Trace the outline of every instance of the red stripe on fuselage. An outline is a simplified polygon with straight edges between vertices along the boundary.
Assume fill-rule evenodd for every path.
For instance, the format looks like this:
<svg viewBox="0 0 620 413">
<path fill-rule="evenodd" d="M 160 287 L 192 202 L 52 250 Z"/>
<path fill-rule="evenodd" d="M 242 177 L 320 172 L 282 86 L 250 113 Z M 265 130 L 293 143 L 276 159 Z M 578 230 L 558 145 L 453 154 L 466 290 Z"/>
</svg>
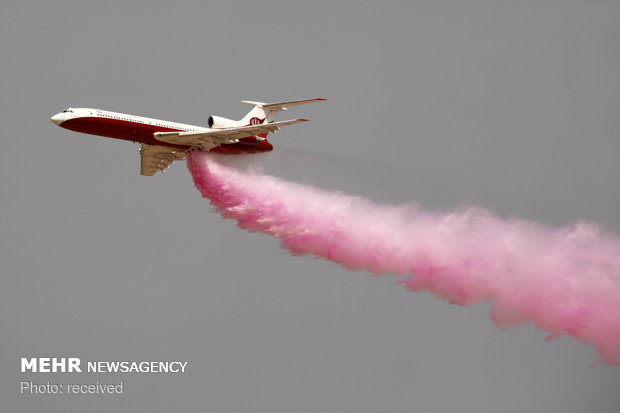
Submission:
<svg viewBox="0 0 620 413">
<path fill-rule="evenodd" d="M 131 121 L 101 117 L 79 117 L 64 121 L 59 126 L 73 131 L 123 140 L 162 146 L 185 150 L 191 149 L 191 146 L 169 144 L 155 139 L 154 132 L 161 132 L 182 131 L 184 130 L 171 128 Z M 274 148 L 266 139 L 259 142 L 253 137 L 242 138 L 237 144 L 226 144 L 212 149 L 213 152 L 232 154 L 243 154 L 270 151 Z"/>
</svg>

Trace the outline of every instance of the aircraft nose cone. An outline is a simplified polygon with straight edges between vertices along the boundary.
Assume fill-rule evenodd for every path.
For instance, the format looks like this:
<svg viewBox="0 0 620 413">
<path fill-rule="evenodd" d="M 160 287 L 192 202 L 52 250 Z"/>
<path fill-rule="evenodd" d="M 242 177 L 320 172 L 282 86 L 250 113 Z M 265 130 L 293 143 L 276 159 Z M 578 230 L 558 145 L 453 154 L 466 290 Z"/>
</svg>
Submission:
<svg viewBox="0 0 620 413">
<path fill-rule="evenodd" d="M 62 115 L 59 113 L 50 118 L 50 119 L 54 124 L 59 125 L 62 123 L 63 119 Z"/>
</svg>

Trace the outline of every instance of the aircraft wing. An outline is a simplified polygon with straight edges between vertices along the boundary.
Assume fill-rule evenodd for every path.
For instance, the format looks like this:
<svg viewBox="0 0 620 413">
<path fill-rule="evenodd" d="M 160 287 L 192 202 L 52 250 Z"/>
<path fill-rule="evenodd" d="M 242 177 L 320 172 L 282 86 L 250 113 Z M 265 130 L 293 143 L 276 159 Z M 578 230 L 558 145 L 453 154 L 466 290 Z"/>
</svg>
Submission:
<svg viewBox="0 0 620 413">
<path fill-rule="evenodd" d="M 264 124 L 208 130 L 199 132 L 185 132 L 181 131 L 175 132 L 157 132 L 153 134 L 156 140 L 173 144 L 200 147 L 201 149 L 208 150 L 220 145 L 237 143 L 242 138 L 249 137 L 277 131 L 282 126 L 308 121 L 306 119 L 291 120 L 267 123 Z"/>
<path fill-rule="evenodd" d="M 141 159 L 141 175 L 151 176 L 160 171 L 164 171 L 176 160 L 182 160 L 186 158 L 186 154 L 184 151 L 162 146 L 145 144 L 143 143 L 140 149 Z"/>
</svg>

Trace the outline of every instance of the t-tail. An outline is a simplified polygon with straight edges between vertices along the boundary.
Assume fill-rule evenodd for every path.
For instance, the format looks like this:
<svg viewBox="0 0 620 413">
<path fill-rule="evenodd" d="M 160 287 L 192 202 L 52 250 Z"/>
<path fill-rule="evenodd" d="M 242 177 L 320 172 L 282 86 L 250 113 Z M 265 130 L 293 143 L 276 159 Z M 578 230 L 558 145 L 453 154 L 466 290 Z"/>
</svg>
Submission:
<svg viewBox="0 0 620 413">
<path fill-rule="evenodd" d="M 250 101 L 241 101 L 254 107 L 240 120 L 236 121 L 216 116 L 210 116 L 208 120 L 208 126 L 211 128 L 225 128 L 255 125 L 274 122 L 277 113 L 281 111 L 286 111 L 289 107 L 327 100 L 323 98 L 316 98 L 312 99 L 307 99 L 273 103 L 269 103 Z M 259 135 L 263 138 L 268 134 L 264 134 L 265 136 Z"/>
<path fill-rule="evenodd" d="M 249 101 L 241 101 L 244 103 L 255 106 L 252 109 L 241 121 L 247 124 L 253 124 L 252 122 L 253 118 L 258 118 L 261 123 L 265 122 L 269 123 L 274 121 L 276 116 L 279 111 L 286 111 L 288 107 L 295 106 L 327 100 L 323 98 L 315 98 L 313 99 L 309 99 L 272 103 L 268 103 Z"/>
</svg>

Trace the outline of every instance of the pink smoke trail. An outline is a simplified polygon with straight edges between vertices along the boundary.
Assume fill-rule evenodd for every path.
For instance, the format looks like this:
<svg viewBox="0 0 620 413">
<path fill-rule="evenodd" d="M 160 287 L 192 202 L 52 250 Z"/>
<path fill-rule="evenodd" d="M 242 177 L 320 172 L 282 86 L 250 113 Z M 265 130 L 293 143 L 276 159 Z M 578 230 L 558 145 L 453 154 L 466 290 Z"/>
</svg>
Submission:
<svg viewBox="0 0 620 413">
<path fill-rule="evenodd" d="M 412 205 L 398 206 L 376 205 L 366 199 L 330 192 L 268 176 L 241 171 L 217 162 L 216 155 L 195 151 L 188 156 L 188 166 L 197 187 L 223 217 L 236 220 L 239 227 L 253 232 L 260 231 L 281 239 L 283 247 L 298 255 L 310 254 L 336 262 L 352 270 L 365 269 L 375 274 L 394 273 L 405 277 L 399 281 L 412 291 L 426 290 L 455 304 L 468 305 L 485 300 L 493 302 L 492 319 L 501 329 L 531 321 L 539 328 L 550 332 L 549 339 L 568 334 L 594 346 L 604 363 L 620 365 L 620 239 L 612 234 L 605 234 L 597 225 L 581 223 L 569 228 L 552 229 L 536 223 L 516 219 L 502 220 L 481 208 L 469 207 L 445 214 L 426 212 Z"/>
</svg>

